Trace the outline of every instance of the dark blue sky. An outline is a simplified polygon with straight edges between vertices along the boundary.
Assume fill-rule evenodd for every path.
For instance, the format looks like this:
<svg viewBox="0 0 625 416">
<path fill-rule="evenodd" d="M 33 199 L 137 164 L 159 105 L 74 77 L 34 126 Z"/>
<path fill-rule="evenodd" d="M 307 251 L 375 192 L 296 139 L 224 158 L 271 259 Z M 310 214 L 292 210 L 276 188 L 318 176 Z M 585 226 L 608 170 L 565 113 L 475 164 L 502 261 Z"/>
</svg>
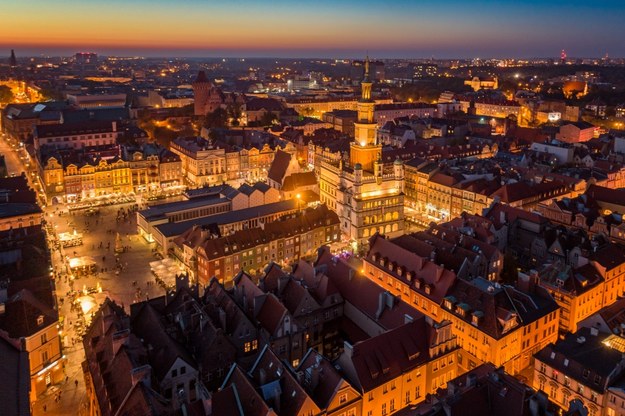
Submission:
<svg viewBox="0 0 625 416">
<path fill-rule="evenodd" d="M 309 2 L 294 0 L 255 1 L 247 0 L 54 0 L 16 1 L 2 5 L 3 23 L 0 27 L 0 48 L 14 48 L 24 54 L 68 54 L 80 49 L 94 50 L 103 54 L 136 54 L 152 56 L 249 56 L 348 57 L 362 56 L 367 50 L 374 57 L 483 57 L 535 57 L 558 56 L 562 48 L 571 56 L 598 57 L 608 53 L 613 57 L 625 57 L 625 1 L 531 0 L 504 1 L 414 0 L 388 1 L 320 0 Z"/>
</svg>

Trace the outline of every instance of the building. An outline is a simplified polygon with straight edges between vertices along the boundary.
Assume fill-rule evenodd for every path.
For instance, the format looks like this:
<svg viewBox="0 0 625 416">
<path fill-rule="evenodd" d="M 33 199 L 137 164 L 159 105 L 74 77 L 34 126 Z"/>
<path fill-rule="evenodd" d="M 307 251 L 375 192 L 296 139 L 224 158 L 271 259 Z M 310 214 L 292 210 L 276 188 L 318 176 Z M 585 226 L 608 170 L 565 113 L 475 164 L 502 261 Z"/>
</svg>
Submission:
<svg viewBox="0 0 625 416">
<path fill-rule="evenodd" d="M 189 200 L 156 205 L 148 208 L 137 213 L 137 222 L 138 232 L 149 242 L 153 242 L 154 227 L 163 224 L 190 221 L 228 212 L 280 202 L 280 195 L 278 191 L 263 183 L 257 183 L 251 186 L 245 183 L 236 189 L 228 185 L 219 185 L 185 191 L 185 195 Z"/>
<path fill-rule="evenodd" d="M 332 128 L 353 137 L 354 133 L 354 124 L 358 119 L 358 115 L 357 111 L 353 110 L 336 110 L 327 112 L 322 114 L 322 120 L 330 124 Z"/>
<path fill-rule="evenodd" d="M 520 280 L 517 288 L 491 282 L 479 276 L 469 280 L 458 278 L 455 273 L 429 259 L 420 256 L 381 236 L 377 235 L 371 238 L 370 248 L 363 262 L 364 275 L 378 285 L 403 298 L 419 311 L 437 321 L 448 320 L 453 323 L 453 332 L 458 338 L 458 345 L 466 352 L 459 365 L 469 370 L 483 362 L 490 362 L 498 366 L 505 366 L 507 372 L 515 374 L 529 365 L 532 354 L 558 337 L 559 307 L 546 290 L 538 286 L 537 282 L 530 279 Z"/>
<path fill-rule="evenodd" d="M 424 78 L 437 76 L 438 72 L 438 65 L 434 64 L 422 63 L 414 64 L 413 69 L 413 79 L 420 79 Z"/>
<path fill-rule="evenodd" d="M 286 265 L 296 262 L 301 258 L 311 257 L 319 246 L 339 241 L 339 224 L 337 215 L 323 204 L 314 209 L 307 209 L 294 216 L 287 216 L 271 222 L 266 222 L 261 227 L 242 230 L 219 238 L 206 239 L 196 247 L 197 255 L 197 274 L 199 281 L 205 284 L 215 275 L 221 283 L 227 282 L 231 277 L 242 271 L 253 275 L 258 274 L 271 262 Z"/>
<path fill-rule="evenodd" d="M 194 101 L 193 91 L 186 89 L 178 89 L 174 90 L 148 90 L 148 102 L 150 106 L 157 108 L 178 108 L 192 105 Z"/>
<path fill-rule="evenodd" d="M 57 312 L 38 299 L 29 290 L 24 289 L 9 297 L 7 295 L 7 289 L 3 287 L 0 291 L 1 312 L 0 317 L 0 331 L 3 337 L 28 355 L 28 364 L 30 380 L 30 402 L 32 403 L 52 385 L 60 382 L 65 379 L 64 366 L 64 357 L 62 350 L 58 316 Z"/>
<path fill-rule="evenodd" d="M 321 119 L 324 113 L 333 112 L 339 110 L 349 110 L 353 111 L 357 110 L 358 104 L 358 100 L 352 97 L 337 97 L 333 96 L 325 97 L 316 97 L 312 98 L 305 96 L 286 97 L 285 103 L 288 108 L 293 108 L 299 114 L 304 116 L 317 118 Z M 386 97 L 379 97 L 374 99 L 376 104 L 391 104 L 393 99 Z"/>
<path fill-rule="evenodd" d="M 375 106 L 374 117 L 378 124 L 378 128 L 384 126 L 388 121 L 392 121 L 398 118 L 405 117 L 428 118 L 434 116 L 437 110 L 437 106 L 433 104 L 414 102 L 408 102 L 405 103 L 379 104 Z"/>
<path fill-rule="evenodd" d="M 156 249 L 162 253 L 168 253 L 172 246 L 173 240 L 194 226 L 200 227 L 213 234 L 225 236 L 241 230 L 258 227 L 260 224 L 272 222 L 286 215 L 292 215 L 303 208 L 299 200 L 293 199 L 292 200 L 280 201 L 259 206 L 246 208 L 235 211 L 224 212 L 213 215 L 203 215 L 198 218 L 191 219 L 175 222 L 169 222 L 156 225 L 152 227 L 151 238 L 156 245 Z"/>
<path fill-rule="evenodd" d="M 577 143 L 586 142 L 594 138 L 596 127 L 588 122 L 580 121 L 576 122 L 572 122 L 564 124 L 560 127 L 558 133 L 556 133 L 555 138 L 561 142 L 570 143 Z"/>
<path fill-rule="evenodd" d="M 126 105 L 127 98 L 127 94 L 116 94 L 112 93 L 110 94 L 100 94 L 96 95 L 86 94 L 85 95 L 79 94 L 67 94 L 67 99 L 70 104 L 82 109 L 87 109 L 103 107 L 122 107 Z"/>
<path fill-rule="evenodd" d="M 370 76 L 373 81 L 385 81 L 385 66 L 384 62 L 380 61 L 371 61 L 370 62 L 368 58 L 364 61 L 360 60 L 356 60 L 352 61 L 350 71 L 350 78 L 354 81 L 360 80 L 364 78 L 366 72 L 370 71 L 371 72 Z"/>
<path fill-rule="evenodd" d="M 479 416 L 483 415 L 500 416 L 524 415 L 531 416 L 555 416 L 562 410 L 557 406 L 550 403 L 545 393 L 541 391 L 535 391 L 519 380 L 505 372 L 503 368 L 498 368 L 488 363 L 475 368 L 467 373 L 448 382 L 447 387 L 438 391 L 425 402 L 412 409 L 403 411 L 397 414 L 403 416 Z"/>
<path fill-rule="evenodd" d="M 69 106 L 66 102 L 54 101 L 43 103 L 31 103 L 9 104 L 2 110 L 2 131 L 12 140 L 25 143 L 33 136 L 34 126 L 42 124 L 59 124 L 61 121 L 61 110 L 69 108 Z"/>
<path fill-rule="evenodd" d="M 549 252 L 558 253 L 566 252 L 569 256 L 563 261 L 548 259 L 551 263 L 538 272 L 533 271 L 539 279 L 540 285 L 551 292 L 554 298 L 561 308 L 560 319 L 560 331 L 577 332 L 580 322 L 590 317 L 603 308 L 611 305 L 625 293 L 625 254 L 618 244 L 608 244 L 600 247 L 598 241 L 593 242 L 592 252 L 582 243 L 566 242 L 571 239 L 564 232 L 556 237 L 553 241 L 549 240 L 552 244 L 547 248 Z"/>
<path fill-rule="evenodd" d="M 179 156 L 181 160 L 184 180 L 191 187 L 220 184 L 227 181 L 246 180 L 250 182 L 265 181 L 276 152 L 280 150 L 295 155 L 297 150 L 293 142 L 276 140 L 274 136 L 259 136 L 249 140 L 245 130 L 241 135 L 216 141 L 201 137 L 175 138 L 170 145 L 170 151 Z"/>
<path fill-rule="evenodd" d="M 229 106 L 237 106 L 244 109 L 245 101 L 244 95 L 227 94 L 215 85 L 209 81 L 204 71 L 199 71 L 197 76 L 192 85 L 194 96 L 194 116 L 203 116 L 214 111 L 219 108 L 225 108 Z"/>
<path fill-rule="evenodd" d="M 464 81 L 464 85 L 470 86 L 476 92 L 482 89 L 498 89 L 498 81 L 497 77 L 480 78 L 479 76 L 476 76 L 471 79 Z"/>
<path fill-rule="evenodd" d="M 116 143 L 117 138 L 124 133 L 118 129 L 117 122 L 99 121 L 87 121 L 89 122 L 48 125 L 37 125 L 35 128 L 33 141 L 35 150 L 38 152 L 43 146 L 47 145 L 56 149 L 68 149 L 66 148 L 79 149 L 84 147 L 93 146 L 110 145 Z"/>
<path fill-rule="evenodd" d="M 8 415 L 23 416 L 30 415 L 29 395 L 30 385 L 30 376 L 28 360 L 28 353 L 20 348 L 19 344 L 4 338 L 2 333 L 0 333 L 0 377 L 3 381 L 3 387 L 0 391 L 0 413 Z"/>
<path fill-rule="evenodd" d="M 422 401 L 426 394 L 435 392 L 439 388 L 458 375 L 456 341 L 451 332 L 451 327 L 448 322 L 438 325 L 429 325 L 423 316 L 396 328 L 353 345 L 347 344 L 337 362 L 350 382 L 362 397 L 362 415 L 389 415 L 404 407 Z"/>
<path fill-rule="evenodd" d="M 57 148 L 52 144 L 46 144 L 40 149 L 39 158 L 41 180 L 48 202 L 52 203 L 65 202 L 75 202 L 83 199 L 132 193 L 144 195 L 148 197 L 164 194 L 180 194 L 183 188 L 182 181 L 181 160 L 177 155 L 155 144 L 147 144 L 135 147 L 113 144 L 75 148 Z"/>
<path fill-rule="evenodd" d="M 383 147 L 377 142 L 376 135 L 377 124 L 374 119 L 375 104 L 371 97 L 371 89 L 372 83 L 369 79 L 368 60 L 365 66 L 365 77 L 362 83 L 362 97 L 358 104 L 358 121 L 354 123 L 355 129 L 355 141 L 350 144 L 349 162 L 345 164 L 341 161 L 337 164 L 322 161 L 319 176 L 320 200 L 336 212 L 340 219 L 342 234 L 358 247 L 366 243 L 368 238 L 377 232 L 392 236 L 401 234 L 404 227 L 403 196 L 404 169 L 402 160 L 393 161 L 391 166 L 385 166 L 381 159 Z"/>
<path fill-rule="evenodd" d="M 549 395 L 549 399 L 555 403 L 565 407 L 573 399 L 580 400 L 588 410 L 588 415 L 612 415 L 621 414 L 622 409 L 614 405 L 623 402 L 622 391 L 619 382 L 625 368 L 625 359 L 623 355 L 622 338 L 613 344 L 610 340 L 616 340 L 614 335 L 606 335 L 593 328 L 583 328 L 575 333 L 566 334 L 563 339 L 551 343 L 535 354 L 532 384 L 534 388 L 544 391 Z"/>
<path fill-rule="evenodd" d="M 467 112 L 465 113 L 494 118 L 506 118 L 513 115 L 518 120 L 521 116 L 521 112 L 522 108 L 520 104 L 513 100 L 491 98 L 485 97 L 477 98 L 461 96 L 457 98 L 461 105 L 462 111 Z"/>
</svg>

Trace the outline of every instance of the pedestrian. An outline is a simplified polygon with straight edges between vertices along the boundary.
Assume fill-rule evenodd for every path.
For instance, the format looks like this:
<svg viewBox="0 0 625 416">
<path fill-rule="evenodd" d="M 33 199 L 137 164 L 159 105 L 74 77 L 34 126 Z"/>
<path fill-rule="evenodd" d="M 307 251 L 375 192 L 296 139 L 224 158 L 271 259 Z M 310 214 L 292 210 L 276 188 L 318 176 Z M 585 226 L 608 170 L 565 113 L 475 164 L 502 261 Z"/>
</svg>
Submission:
<svg viewBox="0 0 625 416">
<path fill-rule="evenodd" d="M 75 387 L 77 388 L 79 383 L 78 379 L 76 379 L 75 382 Z"/>
<path fill-rule="evenodd" d="M 47 412 L 47 406 L 45 403 L 43 406 L 43 411 L 46 412 Z"/>
</svg>

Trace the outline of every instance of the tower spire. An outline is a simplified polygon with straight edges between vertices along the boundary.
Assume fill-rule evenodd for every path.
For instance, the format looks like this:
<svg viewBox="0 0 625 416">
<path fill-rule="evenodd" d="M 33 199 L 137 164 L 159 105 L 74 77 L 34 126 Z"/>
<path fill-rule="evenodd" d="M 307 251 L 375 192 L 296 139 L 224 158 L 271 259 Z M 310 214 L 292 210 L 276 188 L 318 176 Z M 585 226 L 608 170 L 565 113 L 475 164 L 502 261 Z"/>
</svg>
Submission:
<svg viewBox="0 0 625 416">
<path fill-rule="evenodd" d="M 369 67 L 370 63 L 368 55 L 368 53 L 367 53 L 364 65 L 365 69 L 364 73 L 364 77 L 363 81 L 366 82 L 370 81 L 369 80 Z"/>
<path fill-rule="evenodd" d="M 14 50 L 12 48 L 11 50 L 11 54 L 9 60 L 9 64 L 11 68 L 15 68 L 17 66 L 17 62 Z"/>
</svg>

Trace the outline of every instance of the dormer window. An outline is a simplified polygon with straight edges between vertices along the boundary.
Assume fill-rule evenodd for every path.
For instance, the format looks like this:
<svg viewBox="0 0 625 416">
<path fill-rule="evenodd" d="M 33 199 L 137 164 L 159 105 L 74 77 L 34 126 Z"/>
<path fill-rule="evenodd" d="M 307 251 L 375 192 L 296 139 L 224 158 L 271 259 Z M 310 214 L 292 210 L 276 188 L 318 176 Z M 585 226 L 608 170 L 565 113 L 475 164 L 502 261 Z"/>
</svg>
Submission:
<svg viewBox="0 0 625 416">
<path fill-rule="evenodd" d="M 426 294 L 430 294 L 431 292 L 431 286 L 428 284 L 426 284 L 424 288 Z"/>
<path fill-rule="evenodd" d="M 44 317 L 43 315 L 39 315 L 37 318 L 37 324 L 38 326 L 42 326 L 44 323 Z"/>
<path fill-rule="evenodd" d="M 472 315 L 472 322 L 471 320 L 472 325 L 477 326 L 478 326 L 484 315 L 482 311 L 474 311 Z"/>
</svg>

